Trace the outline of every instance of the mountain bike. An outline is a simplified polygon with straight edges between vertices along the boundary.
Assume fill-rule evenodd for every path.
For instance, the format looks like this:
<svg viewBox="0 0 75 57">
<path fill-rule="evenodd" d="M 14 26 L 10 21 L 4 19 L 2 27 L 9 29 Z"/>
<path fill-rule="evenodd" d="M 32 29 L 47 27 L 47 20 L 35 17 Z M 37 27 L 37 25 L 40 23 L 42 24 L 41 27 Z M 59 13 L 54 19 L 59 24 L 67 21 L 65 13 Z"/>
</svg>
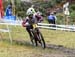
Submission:
<svg viewBox="0 0 75 57">
<path fill-rule="evenodd" d="M 33 24 L 33 29 L 30 29 L 32 35 L 31 40 L 31 41 L 34 46 L 38 46 L 39 43 L 43 48 L 46 48 L 46 46 L 44 38 L 42 34 L 37 26 L 37 24 Z"/>
</svg>

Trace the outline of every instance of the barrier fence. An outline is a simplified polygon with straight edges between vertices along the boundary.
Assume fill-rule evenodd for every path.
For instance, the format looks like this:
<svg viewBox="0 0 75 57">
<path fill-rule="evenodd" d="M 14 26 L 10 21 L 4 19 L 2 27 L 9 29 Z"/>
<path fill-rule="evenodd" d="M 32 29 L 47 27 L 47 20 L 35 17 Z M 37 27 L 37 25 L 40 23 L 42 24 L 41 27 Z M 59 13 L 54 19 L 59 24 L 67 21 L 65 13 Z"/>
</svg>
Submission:
<svg viewBox="0 0 75 57">
<path fill-rule="evenodd" d="M 64 25 L 52 24 L 40 23 L 39 22 L 37 27 L 47 29 L 52 29 L 61 30 L 74 31 L 75 31 L 75 25 Z M 20 21 L 16 21 L 11 23 L 10 22 L 6 23 L 0 23 L 1 26 L 1 24 L 4 25 L 12 25 L 15 26 L 13 25 L 20 26 L 22 25 L 22 20 L 20 23 Z"/>
<path fill-rule="evenodd" d="M 38 23 L 38 27 L 40 28 L 51 29 L 62 30 L 71 31 L 75 31 L 75 25 L 64 25 L 52 24 L 40 23 Z"/>
</svg>

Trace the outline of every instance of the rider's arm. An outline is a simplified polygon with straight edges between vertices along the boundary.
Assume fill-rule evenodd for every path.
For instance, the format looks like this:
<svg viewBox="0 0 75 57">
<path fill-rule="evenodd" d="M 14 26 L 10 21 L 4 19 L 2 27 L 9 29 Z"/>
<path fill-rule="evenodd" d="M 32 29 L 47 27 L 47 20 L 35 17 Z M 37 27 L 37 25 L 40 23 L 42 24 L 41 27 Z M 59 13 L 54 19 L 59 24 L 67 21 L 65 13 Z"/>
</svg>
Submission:
<svg viewBox="0 0 75 57">
<path fill-rule="evenodd" d="M 22 26 L 25 27 L 26 27 L 26 23 L 28 22 L 28 19 L 24 19 L 22 23 Z"/>
<path fill-rule="evenodd" d="M 37 19 L 38 23 L 42 21 L 43 21 L 43 17 L 40 15 L 35 15 L 36 19 Z"/>
</svg>

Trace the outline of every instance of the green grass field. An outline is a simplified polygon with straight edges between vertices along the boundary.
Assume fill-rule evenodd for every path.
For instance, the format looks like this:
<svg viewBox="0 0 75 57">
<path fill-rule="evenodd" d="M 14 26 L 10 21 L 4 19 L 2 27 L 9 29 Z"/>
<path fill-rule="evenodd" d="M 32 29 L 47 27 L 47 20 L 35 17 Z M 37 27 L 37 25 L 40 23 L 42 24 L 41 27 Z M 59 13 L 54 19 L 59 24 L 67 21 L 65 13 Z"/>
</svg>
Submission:
<svg viewBox="0 0 75 57">
<path fill-rule="evenodd" d="M 45 50 L 40 47 L 35 47 L 30 44 L 30 39 L 28 34 L 25 29 L 25 28 L 17 26 L 8 26 L 10 27 L 12 39 L 15 40 L 15 41 L 14 40 L 12 46 L 10 42 L 11 41 L 7 41 L 9 40 L 8 33 L 6 33 L 0 32 L 1 36 L 0 34 L 0 57 L 57 57 L 55 56 L 62 57 L 66 57 L 68 56 L 61 51 L 56 50 L 52 49 L 50 49 L 46 48 Z M 42 33 L 44 37 L 46 44 L 59 45 L 61 45 L 67 48 L 72 48 L 73 49 L 74 48 L 75 50 L 75 32 L 62 31 L 54 30 L 40 29 L 40 30 Z M 25 43 L 21 44 L 18 42 L 18 44 L 14 42 L 16 41 L 25 41 L 23 42 Z M 5 28 L 5 26 L 1 25 L 0 28 Z M 1 40 L 4 39 L 6 40 Z"/>
</svg>

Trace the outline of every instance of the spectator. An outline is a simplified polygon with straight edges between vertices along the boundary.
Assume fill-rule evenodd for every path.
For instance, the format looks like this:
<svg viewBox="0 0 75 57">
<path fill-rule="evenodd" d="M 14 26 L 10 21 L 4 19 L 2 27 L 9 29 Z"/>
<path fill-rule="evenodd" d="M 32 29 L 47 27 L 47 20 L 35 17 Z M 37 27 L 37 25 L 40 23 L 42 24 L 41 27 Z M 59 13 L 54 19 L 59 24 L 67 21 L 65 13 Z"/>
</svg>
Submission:
<svg viewBox="0 0 75 57">
<path fill-rule="evenodd" d="M 57 19 L 53 12 L 47 15 L 49 16 L 47 17 L 49 24 L 52 23 L 50 24 L 55 24 L 56 23 L 55 20 Z M 55 14 L 56 14 L 56 13 L 55 12 Z"/>
<path fill-rule="evenodd" d="M 55 12 L 53 12 L 47 15 L 49 16 L 47 17 L 49 24 L 55 24 L 51 26 L 53 27 L 57 27 L 55 25 L 56 24 L 56 20 L 57 18 L 55 14 L 57 13 Z"/>
</svg>

